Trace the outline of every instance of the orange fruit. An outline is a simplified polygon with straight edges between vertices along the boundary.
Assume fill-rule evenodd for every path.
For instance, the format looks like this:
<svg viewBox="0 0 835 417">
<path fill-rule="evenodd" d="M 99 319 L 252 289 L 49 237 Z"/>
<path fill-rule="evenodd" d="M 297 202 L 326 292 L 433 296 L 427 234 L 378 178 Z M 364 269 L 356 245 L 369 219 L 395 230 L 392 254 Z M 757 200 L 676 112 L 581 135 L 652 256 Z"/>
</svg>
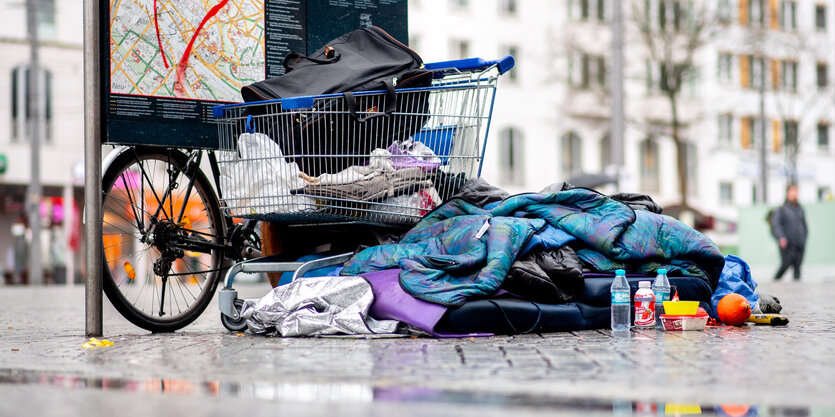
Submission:
<svg viewBox="0 0 835 417">
<path fill-rule="evenodd" d="M 751 315 L 751 307 L 746 298 L 738 294 L 732 293 L 724 296 L 719 302 L 717 306 L 717 314 L 720 320 L 726 324 L 733 325 L 743 325 Z"/>
<path fill-rule="evenodd" d="M 728 416 L 733 417 L 741 417 L 746 415 L 750 411 L 750 407 L 746 405 L 728 404 L 722 404 L 721 408 Z"/>
</svg>

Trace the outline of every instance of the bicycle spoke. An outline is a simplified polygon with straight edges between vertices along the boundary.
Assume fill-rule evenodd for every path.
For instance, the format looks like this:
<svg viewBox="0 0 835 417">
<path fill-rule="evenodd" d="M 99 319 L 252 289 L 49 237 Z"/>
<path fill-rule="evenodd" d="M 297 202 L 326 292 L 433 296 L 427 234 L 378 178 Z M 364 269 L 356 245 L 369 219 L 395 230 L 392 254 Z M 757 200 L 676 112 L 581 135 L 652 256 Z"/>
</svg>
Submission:
<svg viewBox="0 0 835 417">
<path fill-rule="evenodd" d="M 106 221 L 102 221 L 104 225 L 110 226 L 120 232 L 119 234 L 110 233 L 102 235 L 104 236 L 115 235 L 126 235 L 131 236 L 137 238 L 141 238 L 142 236 L 138 234 L 135 234 L 129 231 L 122 229 L 116 225 L 112 223 Z"/>
<path fill-rule="evenodd" d="M 108 195 L 108 200 L 112 200 L 119 203 L 126 204 L 130 204 L 129 201 L 119 198 L 112 194 Z M 112 212 L 119 212 L 118 207 L 109 206 L 106 204 L 110 201 L 104 203 L 104 207 L 108 210 Z M 150 217 L 151 213 L 143 208 L 140 208 L 140 212 L 145 214 Z M 130 220 L 126 217 L 121 215 L 119 216 L 126 220 Z"/>
<path fill-rule="evenodd" d="M 157 212 L 152 216 L 157 217 L 159 210 L 162 210 L 164 214 L 166 214 L 165 218 L 170 218 L 165 212 L 163 202 L 160 198 L 155 189 L 152 186 L 151 188 L 152 193 L 155 198 L 158 205 Z M 154 184 L 154 181 L 148 176 L 147 172 L 144 168 L 144 166 L 141 161 L 136 161 L 140 167 L 140 171 L 145 178 L 147 179 L 149 184 Z M 144 186 L 142 189 L 144 190 Z"/>
<path fill-rule="evenodd" d="M 138 230 L 143 230 L 144 228 L 142 218 L 136 210 L 135 205 L 132 194 L 129 190 L 131 190 L 127 183 L 126 178 L 124 173 L 122 173 L 121 178 L 125 188 L 127 194 L 130 201 L 130 205 L 132 209 Z"/>
<path fill-rule="evenodd" d="M 133 259 L 135 260 L 140 258 L 148 252 L 149 248 L 145 248 L 137 252 L 134 252 L 108 261 L 108 264 L 113 263 L 113 267 L 112 270 L 118 270 L 120 263 L 119 261 L 123 259 Z M 122 282 L 125 283 L 124 279 Z"/>
</svg>

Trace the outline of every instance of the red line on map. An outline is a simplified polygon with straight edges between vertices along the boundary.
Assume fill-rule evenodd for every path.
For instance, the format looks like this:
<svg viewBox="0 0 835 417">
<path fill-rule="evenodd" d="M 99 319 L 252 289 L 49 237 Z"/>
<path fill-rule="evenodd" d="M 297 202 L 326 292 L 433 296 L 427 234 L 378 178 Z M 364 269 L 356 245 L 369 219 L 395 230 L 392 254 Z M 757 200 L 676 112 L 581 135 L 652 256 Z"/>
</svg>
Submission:
<svg viewBox="0 0 835 417">
<path fill-rule="evenodd" d="M 154 23 L 160 52 L 162 56 L 165 68 L 169 68 L 169 64 L 168 64 L 166 56 L 162 46 L 161 40 L 158 23 L 157 4 L 157 0 L 154 0 Z"/>
<path fill-rule="evenodd" d="M 209 10 L 198 26 L 187 47 L 178 65 L 177 77 L 182 93 L 184 93 L 186 89 L 185 80 L 185 71 L 190 54 L 195 40 L 198 35 L 207 21 L 218 13 L 228 2 L 228 0 L 222 0 L 221 2 Z"/>
</svg>

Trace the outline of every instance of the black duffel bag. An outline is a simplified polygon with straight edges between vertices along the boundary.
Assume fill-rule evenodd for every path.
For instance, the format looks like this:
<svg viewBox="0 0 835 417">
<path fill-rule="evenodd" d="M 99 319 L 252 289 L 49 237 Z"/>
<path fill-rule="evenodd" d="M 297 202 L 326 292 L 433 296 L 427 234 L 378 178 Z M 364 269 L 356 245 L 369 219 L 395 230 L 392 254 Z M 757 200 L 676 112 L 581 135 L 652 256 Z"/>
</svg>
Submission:
<svg viewBox="0 0 835 417">
<path fill-rule="evenodd" d="M 427 119 L 428 92 L 410 92 L 408 99 L 398 98 L 395 90 L 406 88 L 428 87 L 432 80 L 432 72 L 422 69 L 422 60 L 418 54 L 378 27 L 368 27 L 349 32 L 330 42 L 308 57 L 295 53 L 288 54 L 284 61 L 286 71 L 284 75 L 245 86 L 241 90 L 244 100 L 248 102 L 344 92 L 343 96 L 318 101 L 315 109 L 305 109 L 284 113 L 279 117 L 261 118 L 258 129 L 273 136 L 285 155 L 296 155 L 295 160 L 303 171 L 312 176 L 339 171 L 353 165 L 363 165 L 368 154 L 376 148 L 386 148 L 394 141 L 404 139 L 419 131 Z M 256 116 L 265 113 L 268 106 L 253 106 L 248 113 Z M 382 94 L 354 96 L 353 91 L 383 90 Z"/>
</svg>

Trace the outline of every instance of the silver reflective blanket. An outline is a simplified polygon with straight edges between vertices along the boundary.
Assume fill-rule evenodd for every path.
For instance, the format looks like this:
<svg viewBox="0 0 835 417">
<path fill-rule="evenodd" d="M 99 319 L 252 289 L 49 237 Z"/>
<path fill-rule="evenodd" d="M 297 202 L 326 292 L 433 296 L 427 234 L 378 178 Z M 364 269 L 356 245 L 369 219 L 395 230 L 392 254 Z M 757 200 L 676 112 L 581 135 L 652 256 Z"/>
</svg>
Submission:
<svg viewBox="0 0 835 417">
<path fill-rule="evenodd" d="M 286 285 L 276 287 L 260 299 L 245 300 L 242 312 L 250 331 L 255 334 L 280 335 L 285 337 L 342 334 L 393 333 L 398 325 L 398 321 L 377 321 L 368 316 L 368 312 L 374 300 L 374 296 L 370 285 L 364 278 L 355 276 L 341 276 L 337 277 L 325 277 L 303 278 Z"/>
</svg>

